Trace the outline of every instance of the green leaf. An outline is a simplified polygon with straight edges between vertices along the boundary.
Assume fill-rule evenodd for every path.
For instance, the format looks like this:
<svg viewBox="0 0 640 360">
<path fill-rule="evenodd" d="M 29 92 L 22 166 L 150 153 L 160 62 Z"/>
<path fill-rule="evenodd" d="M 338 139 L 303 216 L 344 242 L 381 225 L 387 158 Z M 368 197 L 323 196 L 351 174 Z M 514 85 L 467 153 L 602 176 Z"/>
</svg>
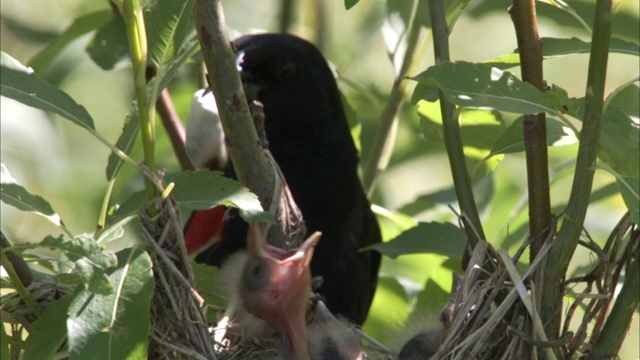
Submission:
<svg viewBox="0 0 640 360">
<path fill-rule="evenodd" d="M 113 11 L 110 9 L 104 9 L 80 16 L 59 36 L 48 46 L 33 57 L 29 62 L 29 66 L 40 72 L 44 71 L 54 58 L 70 43 L 81 36 L 102 26 L 113 17 Z"/>
<path fill-rule="evenodd" d="M 91 130 L 95 130 L 93 120 L 84 107 L 76 103 L 68 94 L 52 85 L 38 78 L 34 73 L 32 69 L 26 67 L 2 51 L 1 55 L 0 90 L 1 95 L 15 100 L 32 107 L 57 114 L 72 121 L 74 123 L 80 126 Z"/>
<path fill-rule="evenodd" d="M 591 43 L 583 41 L 574 37 L 572 38 L 542 38 L 543 44 L 543 50 L 545 58 L 557 57 L 574 54 L 586 54 L 591 52 Z M 638 56 L 640 56 L 640 46 L 636 43 L 634 43 L 617 38 L 612 38 L 610 43 L 609 52 Z"/>
<path fill-rule="evenodd" d="M 636 224 L 640 224 L 640 181 L 636 178 L 623 177 L 621 178 L 617 178 L 617 182 L 620 192 L 625 203 L 633 219 Z"/>
<path fill-rule="evenodd" d="M 583 41 L 575 37 L 573 38 L 542 38 L 543 44 L 543 58 L 546 59 L 576 54 L 583 54 L 590 53 L 591 43 Z M 611 38 L 609 53 L 616 53 L 640 56 L 640 48 L 638 44 L 629 42 L 618 38 Z M 504 55 L 482 62 L 486 65 L 503 69 L 507 69 L 520 65 L 520 58 L 516 48 L 512 54 Z"/>
<path fill-rule="evenodd" d="M 505 154 L 525 151 L 523 128 L 523 118 L 520 117 L 502 134 L 495 141 L 488 156 L 493 156 L 499 154 Z M 559 146 L 570 145 L 579 141 L 573 131 L 561 122 L 553 118 L 546 117 L 547 139 L 548 146 Z"/>
<path fill-rule="evenodd" d="M 457 258 L 462 256 L 466 242 L 466 237 L 463 231 L 457 227 L 449 223 L 426 222 L 420 222 L 417 226 L 402 233 L 397 237 L 387 242 L 375 244 L 365 249 L 375 249 L 387 257 L 395 258 L 401 255 L 424 253 L 433 253 L 450 257 Z"/>
<path fill-rule="evenodd" d="M 71 302 L 74 298 L 73 295 L 66 295 L 51 304 L 42 312 L 31 326 L 29 330 L 29 336 L 26 340 L 24 350 L 23 359 L 53 359 L 55 355 L 60 349 L 67 337 L 66 325 L 67 317 L 67 311 Z"/>
<path fill-rule="evenodd" d="M 415 216 L 438 205 L 457 204 L 457 197 L 454 185 L 445 189 L 439 190 L 431 193 L 420 195 L 413 201 L 402 206 L 398 211 L 411 216 Z M 495 190 L 495 184 L 492 172 L 490 175 L 483 178 L 473 184 L 473 192 L 475 195 L 475 200 L 478 207 L 481 211 L 491 204 Z"/>
<path fill-rule="evenodd" d="M 237 182 L 231 179 L 224 177 L 222 173 L 213 171 L 203 170 L 194 172 L 188 171 L 178 173 L 167 180 L 174 182 L 175 188 L 172 193 L 174 198 L 181 206 L 195 210 L 202 210 L 211 208 L 220 205 L 230 206 L 239 208 L 241 217 L 246 221 L 251 223 L 256 222 L 273 222 L 272 214 L 264 212 L 256 195 L 252 193 Z"/>
<path fill-rule="evenodd" d="M 485 65 L 465 62 L 446 62 L 429 68 L 412 79 L 419 82 L 414 92 L 412 99 L 415 103 L 422 99 L 429 101 L 434 101 L 438 99 L 438 94 L 437 90 L 441 90 L 449 101 L 462 107 L 482 109 L 492 109 L 522 114 L 533 114 L 543 112 L 557 113 L 556 109 L 547 96 L 528 83 L 522 81 L 512 74 Z"/>
<path fill-rule="evenodd" d="M 0 184 L 0 200 L 5 203 L 14 207 L 20 210 L 33 212 L 43 216 L 57 225 L 61 225 L 61 221 L 59 216 L 53 209 L 49 202 L 40 196 L 31 194 L 29 191 L 22 186 L 16 183 L 15 179 L 12 178 L 8 170 L 4 164 L 0 164 L 1 171 Z"/>
<path fill-rule="evenodd" d="M 351 8 L 357 4 L 359 0 L 344 0 L 345 8 L 347 10 L 351 9 Z"/>
<path fill-rule="evenodd" d="M 119 290 L 108 295 L 95 294 L 80 288 L 70 305 L 68 313 L 67 328 L 69 340 L 69 351 L 70 359 L 147 359 L 147 347 L 150 325 L 149 320 L 150 306 L 155 284 L 151 269 L 152 263 L 146 252 L 136 248 L 128 248 L 117 253 L 118 267 L 109 271 L 108 275 L 111 284 Z"/>
<path fill-rule="evenodd" d="M 98 66 L 104 70 L 111 70 L 120 61 L 128 58 L 129 51 L 125 25 L 122 16 L 113 16 L 108 22 L 100 27 L 92 39 L 87 46 L 86 50 L 90 57 Z"/>
<path fill-rule="evenodd" d="M 148 45 L 151 58 L 156 64 L 165 64 L 175 57 L 177 51 L 183 43 L 188 33 L 194 33 L 194 28 L 191 21 L 191 9 L 193 5 L 193 0 L 164 0 L 160 1 L 156 0 L 147 4 L 145 11 L 145 25 L 147 29 Z"/>
<path fill-rule="evenodd" d="M 505 130 L 504 120 L 499 112 L 487 110 L 465 109 L 460 112 L 459 121 L 464 147 L 465 158 L 467 167 L 473 179 L 477 180 L 483 177 L 494 169 L 502 158 L 497 157 L 488 162 L 491 146 L 496 140 Z M 442 122 L 439 107 L 439 101 L 433 102 L 422 100 L 418 104 L 418 112 L 421 117 L 421 125 L 425 138 L 433 141 L 436 136 L 439 142 L 443 143 L 443 135 Z"/>
<path fill-rule="evenodd" d="M 640 178 L 639 164 L 640 160 L 640 88 L 635 84 L 630 84 L 613 92 L 606 100 L 604 113 L 601 122 L 601 130 L 599 136 L 599 159 L 608 163 L 618 174 L 635 178 Z"/>
<path fill-rule="evenodd" d="M 108 294 L 114 290 L 107 277 L 107 271 L 117 265 L 117 260 L 115 255 L 111 252 L 106 250 L 100 245 L 89 235 L 83 235 L 66 242 L 62 236 L 56 237 L 49 235 L 39 243 L 39 247 L 45 247 L 61 251 L 64 253 L 67 258 L 75 264 L 77 272 L 82 278 L 86 288 L 92 293 L 101 294 Z"/>
</svg>

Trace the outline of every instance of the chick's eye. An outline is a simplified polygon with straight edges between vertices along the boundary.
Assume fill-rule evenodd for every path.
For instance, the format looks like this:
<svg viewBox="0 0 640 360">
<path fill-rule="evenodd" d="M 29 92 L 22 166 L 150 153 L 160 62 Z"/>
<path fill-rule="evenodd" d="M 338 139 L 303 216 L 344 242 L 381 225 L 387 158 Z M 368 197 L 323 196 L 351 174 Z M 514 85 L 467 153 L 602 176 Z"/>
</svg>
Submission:
<svg viewBox="0 0 640 360">
<path fill-rule="evenodd" d="M 242 279 L 243 283 L 247 289 L 252 290 L 258 290 L 264 287 L 268 284 L 269 280 L 269 270 L 265 261 L 259 258 L 252 258 L 247 261 L 243 270 Z"/>
<path fill-rule="evenodd" d="M 296 68 L 295 64 L 291 62 L 286 62 L 278 67 L 276 70 L 276 76 L 278 80 L 283 81 L 287 80 L 288 79 L 293 75 L 294 75 L 297 69 Z"/>
</svg>

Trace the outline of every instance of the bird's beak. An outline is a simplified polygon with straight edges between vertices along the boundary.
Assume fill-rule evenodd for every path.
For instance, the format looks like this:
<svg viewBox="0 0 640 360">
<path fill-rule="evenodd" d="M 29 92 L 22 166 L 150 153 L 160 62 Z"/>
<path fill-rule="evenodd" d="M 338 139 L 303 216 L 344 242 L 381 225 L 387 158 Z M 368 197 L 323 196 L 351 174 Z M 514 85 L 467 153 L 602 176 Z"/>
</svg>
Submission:
<svg viewBox="0 0 640 360">
<path fill-rule="evenodd" d="M 268 245 L 257 226 L 252 226 L 249 231 L 247 247 L 249 258 L 243 271 L 241 292 L 243 300 L 248 311 L 254 315 L 263 319 L 279 330 L 283 338 L 285 354 L 286 358 L 297 359 L 309 359 L 305 318 L 307 306 L 311 290 L 310 284 L 311 280 L 309 265 L 313 254 L 313 250 L 321 235 L 318 231 L 312 235 L 297 249 L 286 251 Z"/>
</svg>

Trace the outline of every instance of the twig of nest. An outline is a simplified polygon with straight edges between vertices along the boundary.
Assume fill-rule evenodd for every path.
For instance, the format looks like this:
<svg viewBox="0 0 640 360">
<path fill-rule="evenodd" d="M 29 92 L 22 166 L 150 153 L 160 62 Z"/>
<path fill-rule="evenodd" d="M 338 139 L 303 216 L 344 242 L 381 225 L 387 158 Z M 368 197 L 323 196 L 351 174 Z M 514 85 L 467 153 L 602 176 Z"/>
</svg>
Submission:
<svg viewBox="0 0 640 360">
<path fill-rule="evenodd" d="M 149 358 L 158 359 L 215 359 L 216 357 L 211 337 L 209 335 L 207 322 L 201 308 L 204 302 L 195 289 L 195 283 L 185 248 L 181 223 L 181 217 L 179 209 L 171 197 L 169 197 L 157 203 L 158 215 L 150 217 L 146 208 L 140 209 L 139 216 L 146 244 L 151 248 L 150 255 L 153 262 L 153 271 L 156 283 L 151 309 L 151 331 L 149 347 Z M 147 170 L 147 177 L 153 179 L 158 189 L 163 192 L 164 188 L 161 177 L 157 174 L 151 173 Z"/>
</svg>

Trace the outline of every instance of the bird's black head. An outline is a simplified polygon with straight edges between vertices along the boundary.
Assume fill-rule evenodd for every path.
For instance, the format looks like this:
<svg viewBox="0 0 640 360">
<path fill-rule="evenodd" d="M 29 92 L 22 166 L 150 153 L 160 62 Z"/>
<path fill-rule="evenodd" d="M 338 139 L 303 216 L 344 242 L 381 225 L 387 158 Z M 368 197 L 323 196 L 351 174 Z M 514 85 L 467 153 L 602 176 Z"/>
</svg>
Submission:
<svg viewBox="0 0 640 360">
<path fill-rule="evenodd" d="M 233 42 L 237 55 L 237 65 L 245 88 L 245 92 L 249 101 L 257 100 L 263 104 L 265 116 L 265 127 L 270 145 L 277 146 L 293 145 L 288 151 L 298 151 L 303 146 L 296 146 L 293 142 L 306 143 L 305 148 L 309 148 L 309 143 L 316 143 L 321 147 L 340 145 L 341 150 L 356 155 L 335 79 L 326 61 L 318 49 L 307 41 L 292 35 L 269 33 L 243 36 Z M 277 158 L 279 149 L 271 148 Z"/>
</svg>

